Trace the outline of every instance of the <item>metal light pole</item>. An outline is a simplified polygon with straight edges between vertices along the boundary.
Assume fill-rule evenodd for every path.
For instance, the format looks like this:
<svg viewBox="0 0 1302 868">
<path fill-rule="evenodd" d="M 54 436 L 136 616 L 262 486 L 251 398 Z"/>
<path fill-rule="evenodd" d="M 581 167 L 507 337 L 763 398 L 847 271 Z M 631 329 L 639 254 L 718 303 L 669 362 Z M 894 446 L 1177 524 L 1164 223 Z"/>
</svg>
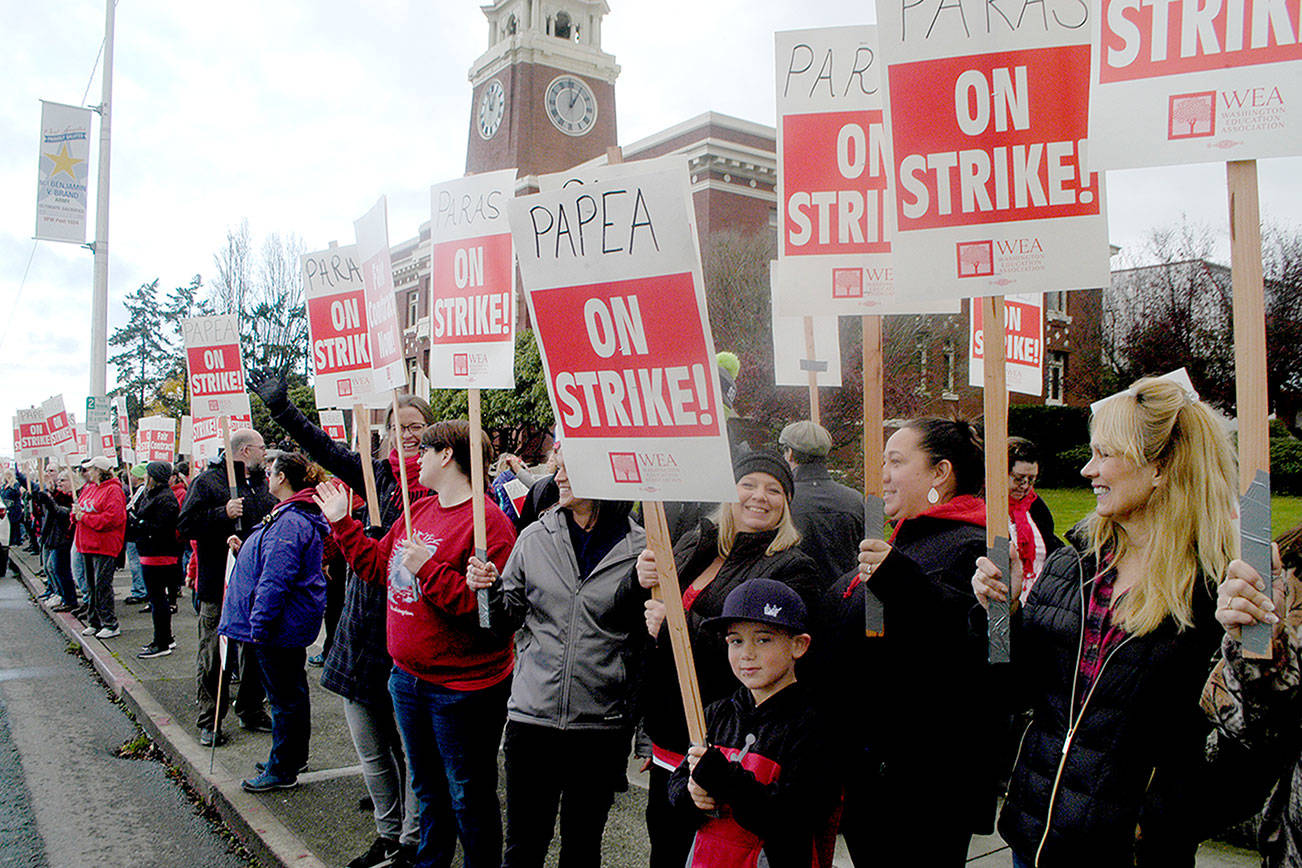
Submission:
<svg viewBox="0 0 1302 868">
<path fill-rule="evenodd" d="M 106 395 L 107 381 L 108 242 L 109 222 L 110 144 L 112 78 L 114 39 L 115 0 L 106 0 L 106 22 L 101 104 L 98 109 L 101 119 L 98 171 L 96 229 L 94 246 L 89 395 L 101 398 Z"/>
</svg>

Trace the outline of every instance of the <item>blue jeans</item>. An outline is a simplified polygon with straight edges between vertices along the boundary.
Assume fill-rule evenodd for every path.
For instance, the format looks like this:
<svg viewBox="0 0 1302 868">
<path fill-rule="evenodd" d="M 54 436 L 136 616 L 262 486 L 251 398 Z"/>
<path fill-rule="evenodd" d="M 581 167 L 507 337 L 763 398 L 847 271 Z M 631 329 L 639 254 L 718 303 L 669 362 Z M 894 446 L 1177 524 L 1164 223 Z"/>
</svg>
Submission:
<svg viewBox="0 0 1302 868">
<path fill-rule="evenodd" d="M 144 577 L 136 542 L 126 542 L 125 547 L 125 559 L 132 576 L 132 582 L 130 596 L 137 597 L 148 597 L 148 589 Z"/>
<path fill-rule="evenodd" d="M 461 841 L 465 868 L 500 868 L 502 853 L 502 827 L 497 791 L 497 753 L 505 721 L 505 708 L 510 689 L 510 678 L 480 691 L 455 691 L 421 679 L 395 666 L 389 682 L 397 722 L 408 761 L 412 784 L 420 806 L 420 843 L 415 865 L 421 868 L 445 868 L 451 863 L 456 837 Z"/>
<path fill-rule="evenodd" d="M 266 772 L 276 778 L 291 780 L 296 779 L 300 769 L 307 760 L 311 729 L 309 696 L 305 670 L 306 652 L 304 648 L 275 647 L 258 644 L 243 644 L 244 654 L 251 652 L 258 662 L 272 722 L 272 743 L 269 757 L 266 763 Z"/>
<path fill-rule="evenodd" d="M 47 581 L 52 581 L 55 591 L 59 594 L 66 605 L 73 607 L 78 606 L 78 592 L 72 576 L 70 550 L 67 548 L 46 548 L 44 552 L 44 562 L 47 575 Z"/>
</svg>

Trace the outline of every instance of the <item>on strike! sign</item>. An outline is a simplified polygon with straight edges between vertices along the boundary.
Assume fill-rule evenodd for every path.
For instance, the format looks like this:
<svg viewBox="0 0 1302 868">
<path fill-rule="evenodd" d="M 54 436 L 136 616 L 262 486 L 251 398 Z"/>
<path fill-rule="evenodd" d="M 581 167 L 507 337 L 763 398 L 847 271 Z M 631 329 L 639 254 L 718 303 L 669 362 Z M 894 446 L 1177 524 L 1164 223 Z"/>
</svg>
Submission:
<svg viewBox="0 0 1302 868">
<path fill-rule="evenodd" d="M 52 448 L 50 438 L 47 432 L 45 415 L 40 408 L 19 408 L 16 413 L 19 432 L 19 446 L 27 458 L 60 457 Z"/>
<path fill-rule="evenodd" d="M 172 418 L 158 416 L 139 418 L 137 429 L 136 451 L 142 461 L 174 461 L 177 446 L 176 423 Z"/>
<path fill-rule="evenodd" d="M 1008 390 L 1038 396 L 1042 394 L 1044 350 L 1042 294 L 1026 294 L 1005 297 L 1005 336 L 1006 386 Z M 969 384 L 976 387 L 984 386 L 984 326 L 982 305 L 974 301 L 970 306 L 969 353 Z"/>
<path fill-rule="evenodd" d="M 350 406 L 378 390 L 373 372 L 364 283 L 357 248 L 351 245 L 303 255 L 301 260 L 309 325 L 316 405 L 320 407 L 341 407 Z"/>
<path fill-rule="evenodd" d="M 100 447 L 100 454 L 112 457 L 116 457 L 116 445 L 114 439 L 114 432 L 112 422 L 99 422 L 98 427 Z"/>
<path fill-rule="evenodd" d="M 49 439 L 49 444 L 55 456 L 73 454 L 78 451 L 76 433 L 65 407 L 64 397 L 60 394 L 52 397 L 43 402 L 41 408 L 45 423 L 45 431 Z"/>
<path fill-rule="evenodd" d="M 626 163 L 610 179 L 593 169 L 592 180 L 560 190 L 517 199 L 509 203 L 510 222 L 546 375 L 547 385 L 576 494 L 586 498 L 725 501 L 736 498 L 727 436 L 698 255 L 691 229 L 686 171 L 680 170 L 630 174 Z"/>
<path fill-rule="evenodd" d="M 435 388 L 514 388 L 515 278 L 514 252 L 505 204 L 513 198 L 516 170 L 510 169 L 454 180 L 431 188 L 432 243 L 430 384 Z"/>
<path fill-rule="evenodd" d="M 216 457 L 223 447 L 219 417 L 192 417 L 190 429 L 190 446 L 194 458 L 204 460 Z M 250 414 L 230 415 L 228 422 L 230 431 L 252 428 Z"/>
<path fill-rule="evenodd" d="M 878 0 L 879 35 L 886 68 L 886 114 L 897 190 L 897 230 L 893 242 L 896 284 L 902 296 L 953 298 L 1103 286 L 1109 279 L 1108 246 L 1102 184 L 1087 158 L 1090 4 L 1071 0 L 1004 7 L 981 0 Z"/>
<path fill-rule="evenodd" d="M 376 391 L 403 387 L 406 380 L 403 355 L 403 341 L 393 289 L 392 270 L 387 224 L 387 199 L 382 195 L 374 207 L 355 223 L 357 254 L 360 259 L 366 306 L 366 322 Z"/>
<path fill-rule="evenodd" d="M 1138 0 L 1102 0 L 1102 12 L 1094 22 L 1091 91 L 1090 151 L 1093 164 L 1101 168 L 1123 168 L 1285 156 L 1302 153 L 1302 24 L 1296 0 L 1233 0 L 1229 2 L 1150 2 Z"/>
<path fill-rule="evenodd" d="M 245 385 L 240 349 L 238 323 L 235 315 L 214 316 L 189 318 L 182 321 L 193 414 L 208 416 L 250 414 L 250 407 Z"/>
</svg>

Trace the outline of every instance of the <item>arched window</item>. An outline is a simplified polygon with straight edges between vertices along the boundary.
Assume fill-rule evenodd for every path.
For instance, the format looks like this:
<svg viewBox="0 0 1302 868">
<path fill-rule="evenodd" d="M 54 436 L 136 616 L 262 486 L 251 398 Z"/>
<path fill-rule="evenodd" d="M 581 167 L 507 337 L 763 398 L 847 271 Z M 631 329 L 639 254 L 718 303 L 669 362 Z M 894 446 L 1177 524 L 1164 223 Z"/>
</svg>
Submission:
<svg viewBox="0 0 1302 868">
<path fill-rule="evenodd" d="M 569 40 L 573 37 L 571 18 L 567 12 L 561 11 L 556 14 L 553 35 L 560 39 Z"/>
<path fill-rule="evenodd" d="M 508 18 L 505 27 L 505 32 L 507 36 L 512 36 L 516 34 L 518 29 L 518 23 L 515 15 L 511 14 Z"/>
</svg>

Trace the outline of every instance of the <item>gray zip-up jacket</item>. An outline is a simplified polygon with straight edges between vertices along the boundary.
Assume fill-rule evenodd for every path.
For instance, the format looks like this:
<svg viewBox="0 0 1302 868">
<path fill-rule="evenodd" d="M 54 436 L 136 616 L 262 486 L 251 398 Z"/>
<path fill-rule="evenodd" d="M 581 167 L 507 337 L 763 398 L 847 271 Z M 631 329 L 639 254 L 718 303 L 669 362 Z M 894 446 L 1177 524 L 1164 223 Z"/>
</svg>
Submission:
<svg viewBox="0 0 1302 868">
<path fill-rule="evenodd" d="M 492 629 L 500 635 L 515 632 L 517 657 L 507 717 L 516 721 L 561 729 L 619 729 L 631 726 L 634 647 L 647 593 L 638 585 L 635 574 L 636 557 L 645 549 L 645 531 L 629 518 L 629 531 L 602 559 L 587 578 L 581 577 L 565 515 L 556 508 L 547 511 L 520 535 L 491 596 Z"/>
</svg>

